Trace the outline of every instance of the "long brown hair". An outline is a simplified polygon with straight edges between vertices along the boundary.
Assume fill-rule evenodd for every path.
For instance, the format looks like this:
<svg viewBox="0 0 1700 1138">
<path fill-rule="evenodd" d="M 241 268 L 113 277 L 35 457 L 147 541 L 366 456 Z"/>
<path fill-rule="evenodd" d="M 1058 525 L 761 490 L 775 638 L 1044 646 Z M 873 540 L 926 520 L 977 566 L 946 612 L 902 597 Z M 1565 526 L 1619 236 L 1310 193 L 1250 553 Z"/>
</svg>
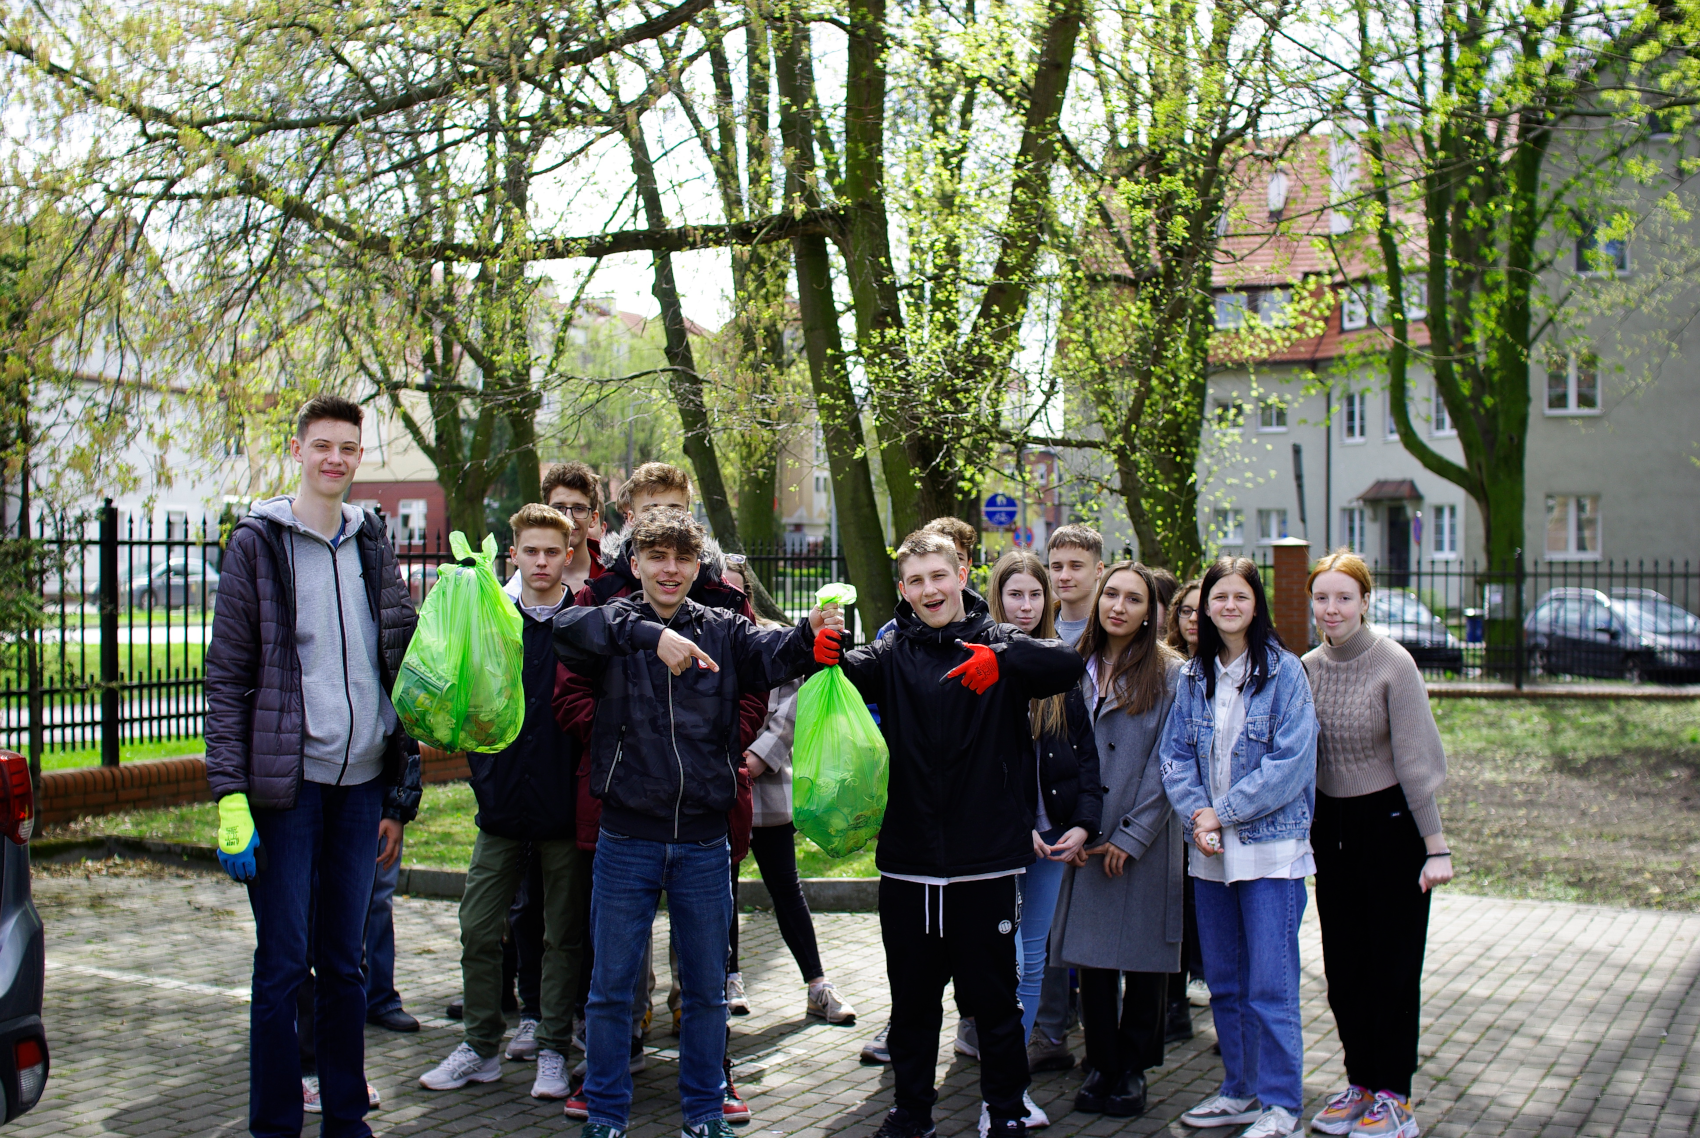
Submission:
<svg viewBox="0 0 1700 1138">
<path fill-rule="evenodd" d="M 1005 584 L 1013 575 L 1026 574 L 1035 578 L 1042 586 L 1043 596 L 1040 621 L 1030 634 L 1039 639 L 1055 639 L 1056 635 L 1053 616 L 1054 597 L 1046 566 L 1038 555 L 1028 550 L 1010 550 L 1002 555 L 993 567 L 990 576 L 988 599 L 993 619 L 999 623 L 1011 623 L 1006 616 L 1002 600 L 1002 591 Z M 1065 733 L 1067 728 L 1064 693 L 1041 699 L 1032 700 L 1030 704 L 1030 726 L 1035 739 L 1046 733 Z"/>
<path fill-rule="evenodd" d="M 1155 707 L 1167 696 L 1167 668 L 1176 655 L 1159 639 L 1156 619 L 1157 583 L 1151 570 L 1139 562 L 1125 561 L 1109 566 L 1100 579 L 1089 619 L 1078 645 L 1079 652 L 1086 658 L 1100 657 L 1099 667 L 1110 669 L 1105 687 L 1113 694 L 1119 707 L 1130 714 L 1139 715 Z M 1112 661 L 1101 658 L 1108 649 L 1109 635 L 1103 627 L 1100 616 L 1100 606 L 1105 588 L 1114 575 L 1127 570 L 1140 578 L 1146 590 L 1148 612 L 1146 620 L 1117 659 Z"/>
<path fill-rule="evenodd" d="M 1196 590 L 1200 592 L 1199 608 L 1202 607 L 1201 579 L 1195 578 L 1180 584 L 1173 594 L 1174 606 L 1170 611 L 1167 625 L 1166 644 L 1183 658 L 1191 657 L 1193 651 L 1192 646 L 1187 642 L 1181 629 L 1178 608 L 1184 601 L 1188 593 Z M 1202 619 L 1202 613 L 1198 613 L 1198 619 Z"/>
</svg>

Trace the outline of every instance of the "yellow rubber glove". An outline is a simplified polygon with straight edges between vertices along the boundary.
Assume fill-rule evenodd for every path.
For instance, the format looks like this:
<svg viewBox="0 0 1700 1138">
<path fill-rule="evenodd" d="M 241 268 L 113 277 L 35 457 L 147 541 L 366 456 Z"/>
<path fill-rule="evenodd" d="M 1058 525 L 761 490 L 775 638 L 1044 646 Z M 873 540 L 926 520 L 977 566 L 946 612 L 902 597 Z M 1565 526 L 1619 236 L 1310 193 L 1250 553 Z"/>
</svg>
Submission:
<svg viewBox="0 0 1700 1138">
<path fill-rule="evenodd" d="M 218 857 L 222 867 L 236 882 L 245 883 L 253 880 L 264 866 L 264 853 L 256 833 L 246 794 L 232 793 L 219 800 Z"/>
</svg>

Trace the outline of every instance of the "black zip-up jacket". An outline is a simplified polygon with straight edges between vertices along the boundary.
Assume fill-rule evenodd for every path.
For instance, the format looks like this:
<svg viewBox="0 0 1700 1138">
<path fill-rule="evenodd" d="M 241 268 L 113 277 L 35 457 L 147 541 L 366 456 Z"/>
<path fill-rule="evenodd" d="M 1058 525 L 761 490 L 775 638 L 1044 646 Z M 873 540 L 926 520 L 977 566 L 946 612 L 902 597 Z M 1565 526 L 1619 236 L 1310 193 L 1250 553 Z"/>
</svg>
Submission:
<svg viewBox="0 0 1700 1138">
<path fill-rule="evenodd" d="M 1032 864 L 1034 748 L 1028 714 L 1030 700 L 1064 692 L 1077 684 L 1085 668 L 1080 655 L 1060 640 L 1035 640 L 1011 626 L 993 623 L 984 598 L 964 590 L 965 618 L 935 630 L 920 620 L 906 600 L 898 603 L 896 630 L 875 643 L 844 653 L 843 670 L 867 702 L 877 704 L 890 758 L 888 803 L 876 853 L 876 865 L 883 873 L 948 878 L 1010 871 Z M 958 640 L 989 645 L 998 656 L 999 680 L 983 694 L 977 696 L 955 679 L 941 685 L 943 675 L 968 659 Z"/>
<path fill-rule="evenodd" d="M 205 733 L 208 780 L 215 799 L 237 792 L 247 793 L 251 808 L 293 809 L 303 777 L 304 709 L 301 668 L 295 645 L 295 589 L 282 526 L 251 514 L 235 526 L 221 562 L 219 596 L 205 659 Z M 390 691 L 418 619 L 382 521 L 368 509 L 356 534 L 366 595 L 378 627 L 380 683 Z M 383 779 L 387 787 L 385 815 L 408 821 L 419 803 L 416 760 L 410 787 L 408 755 L 417 756 L 418 746 L 399 726 L 386 741 Z"/>
<path fill-rule="evenodd" d="M 497 753 L 467 752 L 470 779 L 480 809 L 474 821 L 480 829 L 497 836 L 526 841 L 575 838 L 575 776 L 580 749 L 576 740 L 558 726 L 552 706 L 558 660 L 553 646 L 554 622 L 537 620 L 521 607 L 525 714 L 521 731 L 508 747 Z M 573 602 L 569 595 L 564 602 L 569 609 Z"/>
<path fill-rule="evenodd" d="M 1053 826 L 1065 829 L 1078 826 L 1086 831 L 1089 842 L 1099 835 L 1105 789 L 1101 780 L 1095 737 L 1084 694 L 1078 682 L 1064 696 L 1066 731 L 1045 731 L 1037 742 L 1039 768 L 1038 791 L 1044 794 L 1046 814 Z M 1029 791 L 1036 789 L 1028 782 Z M 1032 793 L 1028 802 L 1033 805 Z"/>
<path fill-rule="evenodd" d="M 737 771 L 741 761 L 739 699 L 745 691 L 769 689 L 817 669 L 812 654 L 813 634 L 806 618 L 790 630 L 762 630 L 739 614 L 685 600 L 665 623 L 641 597 L 626 597 L 595 607 L 579 605 L 562 611 L 555 619 L 555 648 L 563 665 L 592 683 L 596 708 L 590 735 L 591 793 L 602 802 L 602 827 L 611 832 L 659 842 L 707 841 L 727 835 L 726 814 L 737 800 Z M 654 652 L 666 627 L 692 640 L 720 665 L 717 673 L 694 667 L 675 677 Z"/>
</svg>

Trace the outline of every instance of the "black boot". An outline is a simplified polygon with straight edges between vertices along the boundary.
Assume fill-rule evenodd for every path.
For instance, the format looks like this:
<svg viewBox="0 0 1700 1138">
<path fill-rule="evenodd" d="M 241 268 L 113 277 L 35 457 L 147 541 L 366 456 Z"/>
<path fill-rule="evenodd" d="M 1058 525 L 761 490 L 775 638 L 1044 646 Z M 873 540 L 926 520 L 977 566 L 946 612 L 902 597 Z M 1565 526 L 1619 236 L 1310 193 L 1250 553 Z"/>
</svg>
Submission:
<svg viewBox="0 0 1700 1138">
<path fill-rule="evenodd" d="M 1190 1040 L 1194 1034 L 1190 1016 L 1190 1006 L 1183 994 L 1179 1001 L 1170 999 L 1166 1018 L 1165 1045 L 1172 1045 Z"/>
<path fill-rule="evenodd" d="M 1146 1080 L 1142 1072 L 1122 1076 L 1115 1084 L 1107 1098 L 1103 1113 L 1112 1117 L 1124 1118 L 1136 1116 L 1145 1113 L 1147 1102 Z"/>
<path fill-rule="evenodd" d="M 1111 1095 L 1116 1088 L 1116 1081 L 1101 1071 L 1094 1069 L 1087 1074 L 1076 1096 L 1074 1109 L 1080 1112 L 1106 1114 Z"/>
</svg>

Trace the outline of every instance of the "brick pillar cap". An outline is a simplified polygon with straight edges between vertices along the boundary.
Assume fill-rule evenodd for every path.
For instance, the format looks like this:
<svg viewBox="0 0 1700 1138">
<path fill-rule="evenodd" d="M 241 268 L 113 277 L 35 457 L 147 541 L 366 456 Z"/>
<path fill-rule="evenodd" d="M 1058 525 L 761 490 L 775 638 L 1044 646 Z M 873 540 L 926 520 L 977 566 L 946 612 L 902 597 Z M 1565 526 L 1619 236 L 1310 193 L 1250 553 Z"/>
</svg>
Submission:
<svg viewBox="0 0 1700 1138">
<path fill-rule="evenodd" d="M 1275 540 L 1272 544 L 1278 547 L 1304 547 L 1308 548 L 1311 543 L 1306 539 L 1298 537 L 1288 537 Z"/>
</svg>

